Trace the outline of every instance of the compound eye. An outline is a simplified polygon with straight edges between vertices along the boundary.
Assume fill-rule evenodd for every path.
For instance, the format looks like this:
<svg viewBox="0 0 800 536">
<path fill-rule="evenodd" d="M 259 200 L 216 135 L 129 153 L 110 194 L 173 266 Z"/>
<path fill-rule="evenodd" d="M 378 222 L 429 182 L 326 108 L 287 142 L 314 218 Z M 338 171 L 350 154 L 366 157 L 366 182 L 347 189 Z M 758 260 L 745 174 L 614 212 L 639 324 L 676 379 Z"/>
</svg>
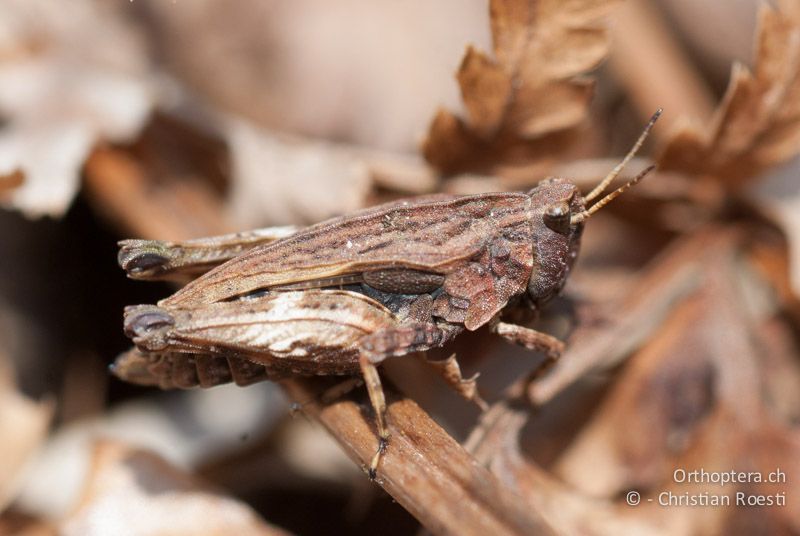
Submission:
<svg viewBox="0 0 800 536">
<path fill-rule="evenodd" d="M 570 227 L 570 217 L 571 217 L 569 204 L 563 201 L 562 203 L 554 204 L 547 207 L 543 217 L 545 225 L 552 230 L 561 234 L 568 234 Z"/>
</svg>

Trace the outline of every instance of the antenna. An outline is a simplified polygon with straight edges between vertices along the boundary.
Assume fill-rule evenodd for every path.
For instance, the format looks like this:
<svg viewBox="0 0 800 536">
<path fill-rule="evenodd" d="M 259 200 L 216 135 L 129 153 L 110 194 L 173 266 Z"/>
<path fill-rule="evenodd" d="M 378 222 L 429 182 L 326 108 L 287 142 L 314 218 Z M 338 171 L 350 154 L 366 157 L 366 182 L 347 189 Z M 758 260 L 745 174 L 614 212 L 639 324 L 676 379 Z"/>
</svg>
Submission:
<svg viewBox="0 0 800 536">
<path fill-rule="evenodd" d="M 596 203 L 588 209 L 580 212 L 571 216 L 570 221 L 572 225 L 583 222 L 615 198 L 637 183 L 656 167 L 655 165 L 650 165 L 627 183 L 609 194 Z"/>
<path fill-rule="evenodd" d="M 587 203 L 599 196 L 605 189 L 619 174 L 624 168 L 627 163 L 633 158 L 644 142 L 652 128 L 662 113 L 662 109 L 660 107 L 652 116 L 645 128 L 631 149 L 624 158 L 591 192 L 584 197 L 584 201 Z M 632 185 L 630 182 L 628 185 Z"/>
</svg>

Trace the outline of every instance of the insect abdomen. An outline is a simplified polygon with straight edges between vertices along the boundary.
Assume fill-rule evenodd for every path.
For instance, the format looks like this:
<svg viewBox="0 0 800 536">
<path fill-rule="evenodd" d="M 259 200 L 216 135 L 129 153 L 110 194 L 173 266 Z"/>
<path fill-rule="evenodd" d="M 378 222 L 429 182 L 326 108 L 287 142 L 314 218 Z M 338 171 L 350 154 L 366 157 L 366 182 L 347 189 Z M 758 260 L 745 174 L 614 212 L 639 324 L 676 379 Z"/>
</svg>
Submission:
<svg viewBox="0 0 800 536">
<path fill-rule="evenodd" d="M 282 375 L 276 374 L 264 365 L 236 357 L 227 357 L 202 354 L 172 352 L 158 353 L 143 353 L 134 348 L 118 357 L 112 367 L 113 373 L 121 379 L 142 385 L 158 386 L 163 389 L 171 389 L 175 388 L 186 389 L 197 387 L 207 388 L 231 382 L 244 386 L 261 381 L 278 379 Z"/>
</svg>

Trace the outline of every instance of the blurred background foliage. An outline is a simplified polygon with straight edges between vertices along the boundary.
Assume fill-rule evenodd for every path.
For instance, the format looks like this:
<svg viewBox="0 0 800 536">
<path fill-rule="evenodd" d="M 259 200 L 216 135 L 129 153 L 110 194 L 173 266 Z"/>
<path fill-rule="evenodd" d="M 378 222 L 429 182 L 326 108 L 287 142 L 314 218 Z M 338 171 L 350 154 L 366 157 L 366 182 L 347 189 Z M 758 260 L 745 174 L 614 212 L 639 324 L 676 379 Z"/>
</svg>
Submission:
<svg viewBox="0 0 800 536">
<path fill-rule="evenodd" d="M 494 409 L 482 417 L 415 362 L 400 358 L 386 364 L 386 375 L 467 450 L 529 513 L 502 510 L 498 517 L 509 534 L 540 521 L 557 532 L 604 534 L 800 534 L 800 355 L 798 351 L 800 268 L 800 184 L 796 155 L 800 150 L 800 6 L 791 0 L 763 3 L 752 0 L 514 0 L 437 2 L 150 0 L 6 0 L 0 6 L 0 297 L 0 534 L 69 534 L 412 534 L 422 525 L 434 533 L 478 533 L 445 505 L 408 506 L 431 479 L 390 485 L 384 494 L 339 448 L 337 427 L 318 415 L 292 417 L 283 390 L 274 384 L 167 393 L 120 383 L 105 368 L 129 344 L 120 330 L 123 306 L 154 302 L 172 292 L 170 285 L 129 282 L 116 265 L 116 240 L 132 237 L 177 240 L 269 225 L 304 225 L 387 200 L 432 192 L 470 193 L 530 188 L 548 175 L 568 176 L 587 192 L 626 151 L 656 107 L 665 111 L 643 153 L 628 168 L 631 175 L 652 160 L 660 166 L 655 174 L 589 222 L 578 267 L 565 292 L 536 322 L 568 341 L 568 354 L 526 395 L 539 406 L 535 412 L 510 408 L 501 401 L 538 360 L 480 332 L 467 334 L 438 357 L 456 352 L 467 374 L 481 372 L 480 386 Z M 625 494 L 632 489 L 651 499 L 666 490 L 679 494 L 786 493 L 787 506 L 770 508 L 626 506 Z M 675 484 L 675 468 L 786 472 L 786 484 L 726 486 Z M 453 496 L 452 507 L 476 499 Z"/>
</svg>

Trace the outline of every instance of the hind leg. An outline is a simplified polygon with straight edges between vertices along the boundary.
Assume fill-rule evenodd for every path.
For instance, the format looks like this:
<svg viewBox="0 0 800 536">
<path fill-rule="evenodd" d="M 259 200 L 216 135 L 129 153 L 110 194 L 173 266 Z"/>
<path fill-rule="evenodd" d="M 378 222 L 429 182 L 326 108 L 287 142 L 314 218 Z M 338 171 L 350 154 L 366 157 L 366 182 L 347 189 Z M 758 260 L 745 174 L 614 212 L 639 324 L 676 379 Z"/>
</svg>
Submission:
<svg viewBox="0 0 800 536">
<path fill-rule="evenodd" d="M 389 434 L 385 419 L 386 407 L 385 396 L 382 387 L 380 379 L 376 366 L 372 363 L 367 355 L 362 355 L 359 360 L 361 370 L 375 415 L 376 424 L 378 435 L 378 447 L 368 467 L 368 472 L 370 480 L 375 480 L 380 459 L 388 446 Z"/>
<path fill-rule="evenodd" d="M 394 327 L 384 328 L 362 338 L 360 342 L 361 352 L 359 363 L 374 411 L 379 440 L 377 449 L 368 468 L 370 479 L 376 479 L 378 465 L 388 445 L 389 433 L 386 423 L 386 402 L 376 365 L 388 357 L 426 350 L 443 345 L 461 331 L 461 327 L 445 323 L 441 325 L 430 323 L 411 323 Z"/>
</svg>

